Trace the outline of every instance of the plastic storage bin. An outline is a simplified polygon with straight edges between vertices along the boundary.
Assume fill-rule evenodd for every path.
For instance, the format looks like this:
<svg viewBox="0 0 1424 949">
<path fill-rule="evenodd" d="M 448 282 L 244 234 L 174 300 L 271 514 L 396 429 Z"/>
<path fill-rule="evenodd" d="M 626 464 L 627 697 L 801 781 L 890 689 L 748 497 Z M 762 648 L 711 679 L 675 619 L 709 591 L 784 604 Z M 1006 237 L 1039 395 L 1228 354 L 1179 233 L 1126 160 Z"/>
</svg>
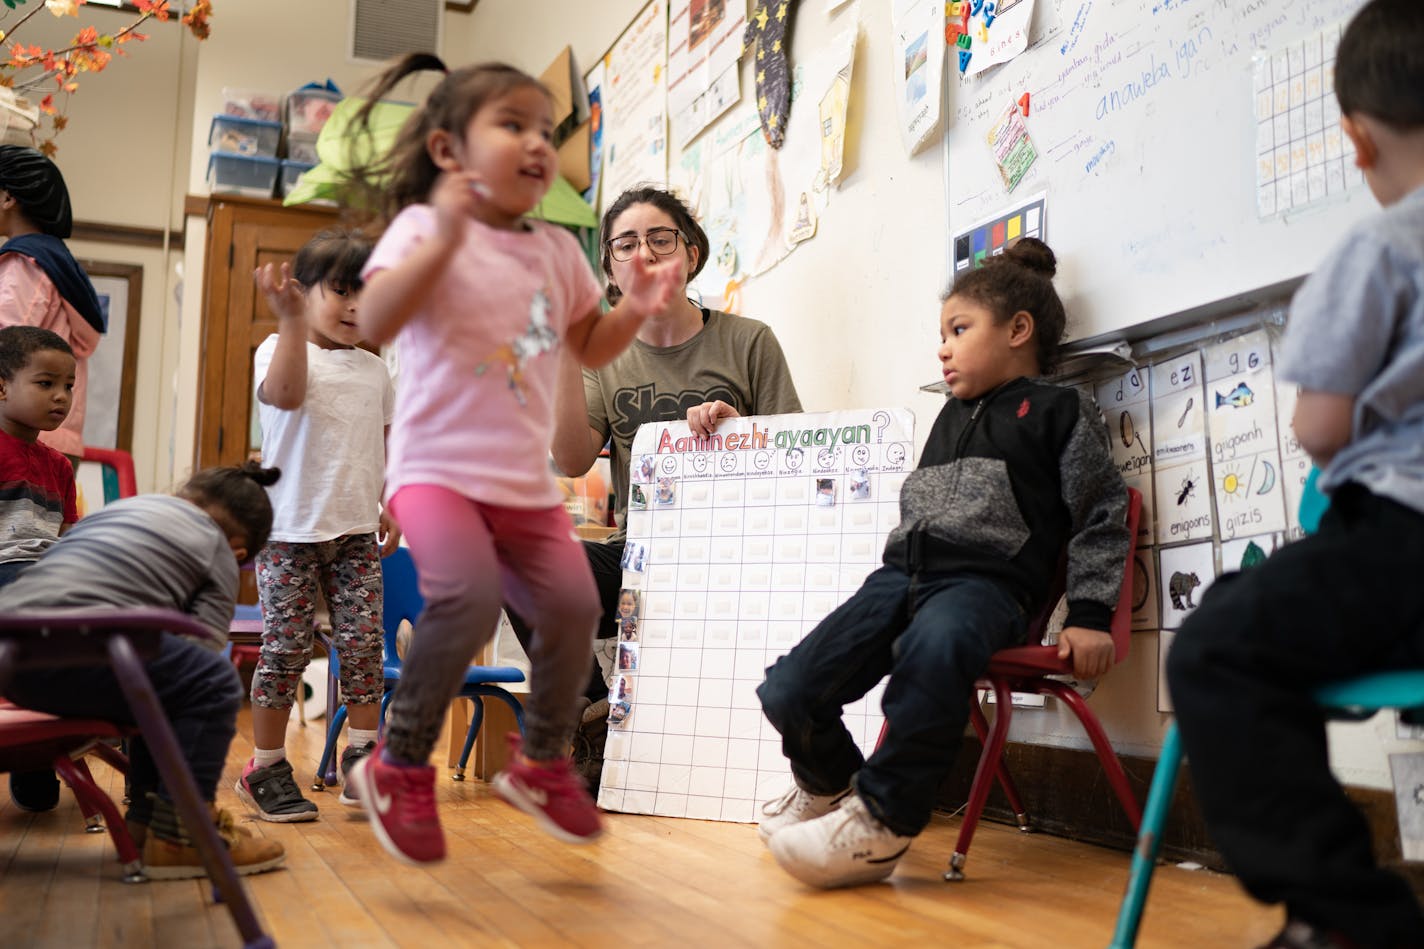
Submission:
<svg viewBox="0 0 1424 949">
<path fill-rule="evenodd" d="M 317 151 L 317 137 L 292 134 L 288 137 L 286 158 L 294 162 L 309 164 L 316 164 L 320 161 Z"/>
<path fill-rule="evenodd" d="M 231 116 L 255 119 L 271 122 L 281 122 L 281 98 L 279 94 L 236 88 L 223 88 L 222 93 L 224 102 L 223 113 Z"/>
<path fill-rule="evenodd" d="M 276 157 L 281 131 L 280 123 L 271 122 L 225 115 L 214 116 L 211 124 L 208 145 L 213 151 L 239 155 Z"/>
<path fill-rule="evenodd" d="M 256 197 L 272 197 L 281 164 L 278 159 L 261 156 L 250 156 L 215 152 L 210 155 L 207 176 L 210 192 L 233 193 Z"/>
<path fill-rule="evenodd" d="M 281 162 L 279 185 L 279 195 L 285 197 L 295 187 L 300 176 L 306 171 L 315 166 L 315 164 L 287 159 Z"/>
<path fill-rule="evenodd" d="M 310 86 L 294 91 L 286 97 L 286 120 L 289 133 L 296 136 L 314 136 L 318 135 L 337 104 L 343 98 L 341 94 L 333 89 L 317 86 Z"/>
</svg>

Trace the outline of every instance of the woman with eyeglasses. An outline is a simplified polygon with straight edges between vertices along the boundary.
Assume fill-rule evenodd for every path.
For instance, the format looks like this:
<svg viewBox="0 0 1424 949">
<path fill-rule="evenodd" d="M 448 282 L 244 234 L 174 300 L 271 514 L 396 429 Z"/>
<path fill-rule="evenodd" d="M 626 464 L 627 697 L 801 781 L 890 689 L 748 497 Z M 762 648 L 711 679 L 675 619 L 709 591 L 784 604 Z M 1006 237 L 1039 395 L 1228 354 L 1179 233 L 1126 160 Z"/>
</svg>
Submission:
<svg viewBox="0 0 1424 949">
<path fill-rule="evenodd" d="M 582 370 L 574 360 L 565 358 L 556 409 L 557 417 L 552 451 L 556 465 L 569 476 L 579 476 L 590 468 L 605 444 L 609 445 L 618 532 L 605 542 L 583 542 L 604 607 L 598 638 L 616 637 L 632 438 L 641 423 L 685 418 L 694 434 L 710 435 L 724 418 L 803 411 L 781 348 L 770 327 L 758 321 L 701 307 L 684 295 L 675 295 L 664 310 L 648 318 L 630 347 L 601 370 Z M 705 232 L 679 198 L 659 188 L 641 187 L 625 191 L 606 209 L 601 226 L 601 260 L 609 303 L 616 303 L 638 255 L 648 264 L 674 258 L 683 269 L 683 286 L 698 275 L 708 261 L 709 245 Z M 596 789 L 604 732 L 597 729 L 603 718 L 601 704 L 588 717 L 594 729 L 582 729 L 575 751 L 576 763 L 589 762 L 585 775 Z M 587 694 L 592 704 L 608 698 L 608 687 L 595 661 Z M 529 628 L 511 613 L 510 618 L 522 644 L 527 640 Z"/>
</svg>

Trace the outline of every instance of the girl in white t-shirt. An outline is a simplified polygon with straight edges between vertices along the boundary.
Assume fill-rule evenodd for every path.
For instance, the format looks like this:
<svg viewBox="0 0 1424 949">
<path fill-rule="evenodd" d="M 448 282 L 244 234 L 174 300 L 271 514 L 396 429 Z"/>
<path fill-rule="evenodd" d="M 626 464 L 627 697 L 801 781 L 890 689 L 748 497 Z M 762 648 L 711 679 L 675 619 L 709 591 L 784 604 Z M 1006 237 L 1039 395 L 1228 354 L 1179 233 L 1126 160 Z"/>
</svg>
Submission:
<svg viewBox="0 0 1424 949">
<path fill-rule="evenodd" d="M 563 841 L 582 842 L 599 835 L 600 818 L 567 756 L 600 609 L 597 591 L 549 467 L 560 347 L 590 366 L 605 364 L 626 347 L 648 315 L 659 312 L 680 287 L 678 267 L 637 264 L 619 306 L 602 314 L 600 288 L 575 238 L 562 228 L 524 217 L 538 206 L 557 175 L 550 96 L 537 80 L 509 66 L 488 63 L 450 71 L 434 56 L 416 53 L 398 62 L 378 82 L 368 100 L 377 101 L 410 72 L 432 68 L 446 75 L 399 133 L 393 150 L 371 170 L 390 222 L 364 270 L 367 284 L 359 321 L 365 337 L 379 343 L 398 336 L 402 370 L 387 470 L 387 497 L 412 550 L 426 604 L 388 712 L 383 744 L 351 774 L 378 838 L 397 857 L 417 864 L 443 859 L 445 847 L 434 799 L 434 769 L 427 764 L 445 714 L 471 659 L 495 630 L 502 602 L 508 602 L 532 623 L 532 682 L 522 743 L 515 735 L 509 766 L 494 780 L 495 791 Z"/>
<path fill-rule="evenodd" d="M 255 272 L 255 282 L 279 320 L 278 333 L 268 337 L 256 350 L 254 372 L 265 465 L 281 467 L 285 476 L 269 489 L 275 517 L 270 542 L 257 554 L 257 575 L 264 624 L 261 654 L 252 683 L 254 753 L 236 784 L 237 795 L 262 820 L 281 822 L 315 820 L 318 807 L 301 794 L 284 749 L 287 722 L 312 653 L 316 607 L 320 597 L 326 601 L 350 728 L 339 768 L 343 781 L 355 763 L 375 748 L 383 688 L 382 574 L 379 557 L 395 549 L 400 536 L 381 510 L 385 433 L 394 412 L 394 391 L 386 365 L 378 356 L 355 346 L 361 335 L 356 322 L 362 269 L 373 247 L 369 238 L 356 230 L 330 230 L 317 234 L 297 254 L 291 267 L 266 265 Z M 356 806 L 353 789 L 346 785 L 340 802 Z"/>
</svg>

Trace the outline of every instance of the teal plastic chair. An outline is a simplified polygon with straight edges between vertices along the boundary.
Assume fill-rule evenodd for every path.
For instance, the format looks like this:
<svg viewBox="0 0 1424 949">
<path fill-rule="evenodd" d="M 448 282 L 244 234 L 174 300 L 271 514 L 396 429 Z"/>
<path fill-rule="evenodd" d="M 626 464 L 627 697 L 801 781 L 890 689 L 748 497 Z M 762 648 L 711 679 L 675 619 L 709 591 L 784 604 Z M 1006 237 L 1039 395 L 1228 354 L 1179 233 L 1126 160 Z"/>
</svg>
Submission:
<svg viewBox="0 0 1424 949">
<path fill-rule="evenodd" d="M 1150 788 L 1133 856 L 1129 879 L 1118 917 L 1110 949 L 1130 949 L 1135 943 L 1160 848 L 1162 833 L 1175 788 L 1182 757 L 1178 728 L 1174 720 L 1168 727 Z M 1384 709 L 1408 709 L 1424 707 L 1424 669 L 1384 672 L 1328 684 L 1318 689 L 1314 695 L 1321 706 L 1353 718 L 1364 718 Z M 1300 526 L 1308 533 L 1315 532 L 1329 501 L 1316 487 L 1318 471 L 1313 468 L 1307 479 L 1299 511 Z"/>
</svg>

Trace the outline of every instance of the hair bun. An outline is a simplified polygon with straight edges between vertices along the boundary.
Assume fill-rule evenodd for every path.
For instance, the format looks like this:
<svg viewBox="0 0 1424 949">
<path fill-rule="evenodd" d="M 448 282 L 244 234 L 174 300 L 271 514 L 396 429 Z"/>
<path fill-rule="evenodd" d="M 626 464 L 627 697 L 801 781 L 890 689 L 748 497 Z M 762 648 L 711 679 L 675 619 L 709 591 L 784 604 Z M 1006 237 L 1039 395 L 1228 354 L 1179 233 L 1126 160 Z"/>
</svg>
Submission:
<svg viewBox="0 0 1424 949">
<path fill-rule="evenodd" d="M 1004 251 L 1003 256 L 1017 264 L 1051 279 L 1056 275 L 1056 256 L 1049 246 L 1038 238 L 1024 237 L 1017 240 Z"/>
<path fill-rule="evenodd" d="M 275 483 L 281 477 L 281 470 L 276 467 L 264 468 L 256 461 L 247 461 L 242 464 L 239 469 L 241 473 L 261 486 L 266 487 Z"/>
</svg>

